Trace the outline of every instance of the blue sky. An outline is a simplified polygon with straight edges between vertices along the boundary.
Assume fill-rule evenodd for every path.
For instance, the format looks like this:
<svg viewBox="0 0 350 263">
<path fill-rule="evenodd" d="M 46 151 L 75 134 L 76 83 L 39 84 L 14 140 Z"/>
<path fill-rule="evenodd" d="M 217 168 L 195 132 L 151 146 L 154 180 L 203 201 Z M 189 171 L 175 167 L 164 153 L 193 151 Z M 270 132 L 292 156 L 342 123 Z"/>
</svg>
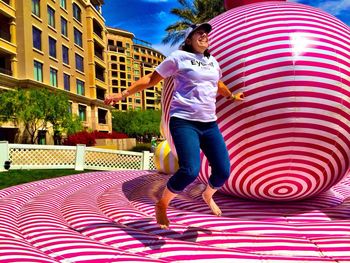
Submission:
<svg viewBox="0 0 350 263">
<path fill-rule="evenodd" d="M 154 48 L 162 52 L 163 54 L 167 55 L 173 50 L 177 47 L 170 48 L 161 44 L 162 38 L 166 35 L 165 28 L 176 21 L 177 17 L 170 14 L 170 10 L 173 8 L 179 7 L 178 0 L 106 0 L 102 10 L 108 26 L 120 28 L 132 32 L 135 36 L 137 38 L 151 43 Z M 316 7 L 321 9 L 335 16 L 345 23 L 350 26 L 350 0 L 286 0 L 289 2 L 296 2 Z"/>
</svg>

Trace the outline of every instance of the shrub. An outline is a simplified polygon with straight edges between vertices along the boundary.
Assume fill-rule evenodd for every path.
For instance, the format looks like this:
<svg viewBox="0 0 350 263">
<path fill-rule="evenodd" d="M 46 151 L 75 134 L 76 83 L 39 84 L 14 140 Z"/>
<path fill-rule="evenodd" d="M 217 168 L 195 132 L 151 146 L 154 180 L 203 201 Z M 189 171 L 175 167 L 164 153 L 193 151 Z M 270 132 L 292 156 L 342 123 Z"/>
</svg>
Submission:
<svg viewBox="0 0 350 263">
<path fill-rule="evenodd" d="M 151 149 L 151 144 L 149 143 L 145 143 L 141 144 L 138 144 L 130 150 L 133 151 L 137 152 L 150 151 Z"/>
<path fill-rule="evenodd" d="M 63 144 L 65 145 L 69 145 L 74 146 L 78 144 L 84 144 L 87 146 L 94 146 L 96 143 L 94 134 L 90 133 L 86 131 L 82 131 L 68 136 L 64 141 Z"/>
</svg>

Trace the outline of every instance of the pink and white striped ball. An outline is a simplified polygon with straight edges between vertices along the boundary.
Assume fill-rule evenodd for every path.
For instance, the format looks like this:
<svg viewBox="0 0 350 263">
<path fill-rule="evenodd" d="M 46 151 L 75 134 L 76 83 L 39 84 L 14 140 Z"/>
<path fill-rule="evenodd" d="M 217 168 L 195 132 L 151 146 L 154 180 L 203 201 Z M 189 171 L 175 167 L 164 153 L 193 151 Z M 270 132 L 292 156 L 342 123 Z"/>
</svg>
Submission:
<svg viewBox="0 0 350 263">
<path fill-rule="evenodd" d="M 305 199 L 327 190 L 346 176 L 349 170 L 350 150 L 350 28 L 331 15 L 309 6 L 287 2 L 262 2 L 232 9 L 211 20 L 213 30 L 210 34 L 210 50 L 219 62 L 223 71 L 223 80 L 232 92 L 244 91 L 246 101 L 233 103 L 220 96 L 217 100 L 217 109 L 218 123 L 226 142 L 229 152 L 231 164 L 231 176 L 221 191 L 227 194 L 250 199 L 284 201 Z M 200 179 L 205 184 L 210 174 L 210 167 L 206 158 L 202 155 Z M 172 88 L 168 88 L 166 93 L 170 94 Z M 164 116 L 163 125 L 167 124 Z"/>
</svg>

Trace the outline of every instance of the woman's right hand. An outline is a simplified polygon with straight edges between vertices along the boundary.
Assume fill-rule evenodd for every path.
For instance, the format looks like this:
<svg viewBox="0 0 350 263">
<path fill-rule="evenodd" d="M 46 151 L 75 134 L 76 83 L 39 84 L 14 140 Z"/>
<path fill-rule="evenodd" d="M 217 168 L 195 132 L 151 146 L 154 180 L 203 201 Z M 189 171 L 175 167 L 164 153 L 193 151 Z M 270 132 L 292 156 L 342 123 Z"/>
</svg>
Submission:
<svg viewBox="0 0 350 263">
<path fill-rule="evenodd" d="M 123 99 L 123 95 L 120 93 L 116 93 L 118 94 L 112 94 L 105 97 L 104 102 L 107 106 L 108 105 L 114 106 L 115 104 Z"/>
</svg>

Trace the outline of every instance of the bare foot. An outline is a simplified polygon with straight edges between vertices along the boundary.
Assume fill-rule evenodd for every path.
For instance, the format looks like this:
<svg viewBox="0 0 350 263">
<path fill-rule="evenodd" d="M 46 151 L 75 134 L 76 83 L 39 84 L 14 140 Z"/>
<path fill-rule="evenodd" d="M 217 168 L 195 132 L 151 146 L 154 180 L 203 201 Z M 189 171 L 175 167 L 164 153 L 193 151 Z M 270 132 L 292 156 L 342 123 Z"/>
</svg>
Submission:
<svg viewBox="0 0 350 263">
<path fill-rule="evenodd" d="M 207 204 L 211 210 L 214 215 L 220 216 L 222 215 L 222 211 L 221 210 L 218 206 L 214 201 L 212 197 L 213 196 L 207 196 L 204 192 L 202 195 L 203 200 L 207 203 Z"/>
<path fill-rule="evenodd" d="M 155 211 L 157 224 L 158 223 L 162 229 L 167 229 L 169 227 L 169 223 L 170 223 L 167 217 L 166 211 L 167 209 L 167 207 L 159 202 L 157 202 L 155 206 Z"/>
</svg>

